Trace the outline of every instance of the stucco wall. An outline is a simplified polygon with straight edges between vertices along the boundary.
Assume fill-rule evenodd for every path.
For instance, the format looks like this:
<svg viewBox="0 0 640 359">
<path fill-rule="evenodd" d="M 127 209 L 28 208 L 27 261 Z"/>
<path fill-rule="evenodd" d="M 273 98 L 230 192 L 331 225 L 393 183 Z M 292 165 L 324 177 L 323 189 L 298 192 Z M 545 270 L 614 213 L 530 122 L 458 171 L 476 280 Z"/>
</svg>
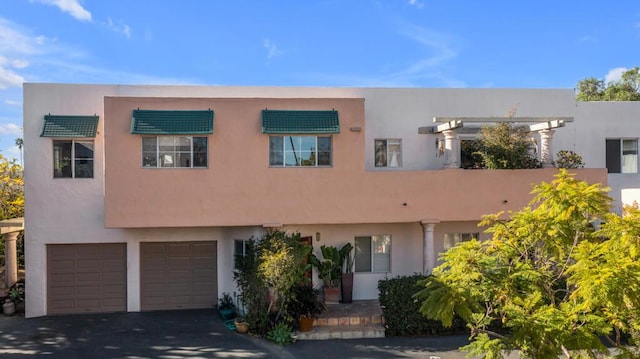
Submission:
<svg viewBox="0 0 640 359">
<path fill-rule="evenodd" d="M 487 213 L 519 208 L 529 200 L 530 184 L 552 178 L 553 170 L 511 171 L 439 171 L 441 159 L 434 157 L 434 135 L 417 135 L 417 127 L 432 125 L 432 116 L 501 116 L 518 104 L 517 116 L 572 116 L 575 104 L 572 90 L 467 89 L 386 89 L 330 88 L 77 85 L 63 84 L 24 84 L 25 221 L 27 281 L 27 317 L 46 315 L 46 244 L 71 243 L 127 242 L 128 310 L 139 310 L 139 242 L 158 240 L 218 240 L 219 292 L 234 290 L 231 274 L 233 247 L 232 240 L 261 235 L 263 223 L 277 222 L 299 227 L 310 233 L 322 232 L 328 238 L 352 239 L 357 234 L 392 233 L 394 240 L 392 264 L 393 275 L 420 271 L 422 264 L 422 234 L 419 221 L 426 218 L 439 218 L 444 221 L 472 221 Z M 259 117 L 254 117 L 250 135 L 235 116 L 218 117 L 225 111 L 208 104 L 216 111 L 216 130 L 211 137 L 210 158 L 212 165 L 208 170 L 152 170 L 139 176 L 126 177 L 107 186 L 107 219 L 112 216 L 111 226 L 152 228 L 129 229 L 105 228 L 105 139 L 111 135 L 105 125 L 113 120 L 124 142 L 107 142 L 107 160 L 114 163 L 113 167 L 140 172 L 140 142 L 128 133 L 131 107 L 117 117 L 104 116 L 104 96 L 183 98 L 179 102 L 204 104 L 215 98 L 277 98 L 295 108 L 288 98 L 314 99 L 304 103 L 328 103 L 360 101 L 356 108 L 340 111 L 342 133 L 334 137 L 334 169 L 268 169 L 267 136 L 259 133 Z M 95 145 L 94 179 L 52 179 L 52 139 L 39 137 L 45 114 L 62 115 L 98 115 L 100 119 Z M 378 171 L 373 168 L 373 138 L 403 138 L 403 168 L 398 171 Z M 372 298 L 379 274 L 362 275 L 356 283 L 356 298 Z M 220 156 L 231 141 L 240 141 L 251 136 L 254 155 Z M 601 170 L 583 170 L 579 177 L 606 184 L 608 176 Z M 555 136 L 566 143 L 589 136 L 589 128 L 583 132 Z M 169 196 L 146 184 L 155 183 L 159 176 L 171 191 Z M 436 226 L 436 251 L 441 247 L 441 235 L 450 225 L 442 222 Z M 348 132 L 349 121 L 365 123 L 362 132 Z M 588 157 L 588 167 L 602 167 L 604 163 Z M 235 100 L 234 112 L 242 110 L 241 100 Z M 474 227 L 472 222 L 459 223 L 450 226 Z M 335 228 L 317 223 L 345 224 Z M 108 152 L 122 144 L 123 152 Z M 379 223 L 374 225 L 355 225 L 349 223 Z M 158 105 L 174 109 L 172 103 Z M 327 101 L 337 98 L 352 100 Z"/>
<path fill-rule="evenodd" d="M 562 128 L 558 129 L 554 135 L 554 154 L 561 150 L 573 150 L 582 156 L 587 168 L 606 168 L 606 160 L 605 140 L 623 138 L 636 139 L 640 138 L 640 102 L 576 102 L 575 121 Z M 621 190 L 628 188 L 640 188 L 640 174 L 612 174 L 608 174 L 608 185 L 611 189 L 609 194 L 614 200 L 614 210 L 620 214 L 622 199 Z"/>
</svg>

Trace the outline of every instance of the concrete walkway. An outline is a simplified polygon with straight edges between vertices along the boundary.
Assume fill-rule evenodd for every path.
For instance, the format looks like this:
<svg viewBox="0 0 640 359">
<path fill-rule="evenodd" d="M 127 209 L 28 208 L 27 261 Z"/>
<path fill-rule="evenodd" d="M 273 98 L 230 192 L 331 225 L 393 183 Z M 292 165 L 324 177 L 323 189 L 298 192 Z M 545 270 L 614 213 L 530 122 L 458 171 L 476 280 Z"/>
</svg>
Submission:
<svg viewBox="0 0 640 359">
<path fill-rule="evenodd" d="M 281 347 L 263 339 L 235 333 L 225 328 L 215 310 L 199 310 L 60 316 L 25 319 L 19 316 L 7 317 L 0 315 L 0 358 L 235 358 L 419 358 L 439 357 L 443 359 L 463 359 L 465 354 L 455 349 L 467 342 L 465 336 L 364 339 L 315 341 L 299 341 L 289 346 Z"/>
</svg>

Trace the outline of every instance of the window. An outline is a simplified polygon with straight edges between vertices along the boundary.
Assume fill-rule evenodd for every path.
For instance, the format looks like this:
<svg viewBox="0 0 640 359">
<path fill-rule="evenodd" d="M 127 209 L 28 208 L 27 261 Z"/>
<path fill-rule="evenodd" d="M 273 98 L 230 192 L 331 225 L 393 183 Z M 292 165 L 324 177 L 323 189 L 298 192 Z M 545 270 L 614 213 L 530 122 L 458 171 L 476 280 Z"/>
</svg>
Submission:
<svg viewBox="0 0 640 359">
<path fill-rule="evenodd" d="M 469 241 L 472 239 L 479 239 L 479 233 L 444 233 L 444 239 L 443 248 L 445 251 L 449 249 L 462 242 Z"/>
<path fill-rule="evenodd" d="M 608 173 L 638 173 L 638 139 L 606 139 L 606 166 L 608 170 Z"/>
<path fill-rule="evenodd" d="M 391 235 L 376 235 L 372 236 L 355 237 L 355 272 L 390 272 L 390 261 L 391 239 Z"/>
<path fill-rule="evenodd" d="M 248 241 L 246 240 L 236 240 L 238 239 L 234 240 L 234 268 L 238 269 L 239 265 L 239 261 L 247 255 L 247 247 Z"/>
<path fill-rule="evenodd" d="M 54 178 L 94 178 L 93 170 L 94 166 L 94 144 L 93 140 L 53 140 L 53 160 Z"/>
<path fill-rule="evenodd" d="M 269 136 L 269 162 L 270 166 L 296 167 L 312 167 L 331 166 L 332 162 L 332 138 L 329 136 Z"/>
<path fill-rule="evenodd" d="M 392 167 L 390 168 L 402 167 L 402 158 L 401 139 L 376 139 L 374 144 L 375 150 L 375 167 Z"/>
<path fill-rule="evenodd" d="M 181 168 L 198 168 L 207 167 L 207 137 L 183 136 L 158 136 L 154 137 L 142 137 L 142 167 Z"/>
</svg>

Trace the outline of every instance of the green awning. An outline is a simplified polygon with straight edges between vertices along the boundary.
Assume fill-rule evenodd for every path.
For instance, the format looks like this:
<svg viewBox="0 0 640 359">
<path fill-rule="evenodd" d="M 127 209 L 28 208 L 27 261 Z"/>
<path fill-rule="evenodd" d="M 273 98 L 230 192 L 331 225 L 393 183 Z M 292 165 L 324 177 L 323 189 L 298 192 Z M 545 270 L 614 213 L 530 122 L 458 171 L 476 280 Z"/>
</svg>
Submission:
<svg viewBox="0 0 640 359">
<path fill-rule="evenodd" d="M 97 116 L 63 116 L 45 115 L 44 122 L 40 137 L 54 137 L 77 138 L 93 138 L 96 136 L 99 117 Z"/>
<path fill-rule="evenodd" d="M 262 131 L 266 134 L 319 134 L 340 133 L 338 112 L 334 110 L 328 111 L 314 111 L 292 110 L 262 110 Z"/>
<path fill-rule="evenodd" d="M 173 110 L 169 111 L 157 110 L 134 110 L 131 127 L 131 134 L 168 135 L 175 135 L 182 134 L 186 135 L 203 134 L 209 134 L 213 133 L 213 122 L 214 114 L 212 110 L 195 110 L 191 111 Z"/>
</svg>

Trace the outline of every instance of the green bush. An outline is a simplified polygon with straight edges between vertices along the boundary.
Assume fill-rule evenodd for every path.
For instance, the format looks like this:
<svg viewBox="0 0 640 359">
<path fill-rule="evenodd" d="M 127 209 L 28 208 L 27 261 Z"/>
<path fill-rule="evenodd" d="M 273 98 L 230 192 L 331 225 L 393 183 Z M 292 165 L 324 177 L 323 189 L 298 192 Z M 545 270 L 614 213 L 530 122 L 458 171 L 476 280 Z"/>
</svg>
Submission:
<svg viewBox="0 0 640 359">
<path fill-rule="evenodd" d="M 409 276 L 402 276 L 394 278 L 381 280 L 378 282 L 379 300 L 385 319 L 386 335 L 397 336 L 430 335 L 434 335 L 464 333 L 468 332 L 465 327 L 464 321 L 459 318 L 455 319 L 451 328 L 444 328 L 440 321 L 432 320 L 427 319 L 419 313 L 420 302 L 413 295 L 423 288 L 417 285 L 418 281 L 427 277 L 419 273 Z"/>
</svg>

